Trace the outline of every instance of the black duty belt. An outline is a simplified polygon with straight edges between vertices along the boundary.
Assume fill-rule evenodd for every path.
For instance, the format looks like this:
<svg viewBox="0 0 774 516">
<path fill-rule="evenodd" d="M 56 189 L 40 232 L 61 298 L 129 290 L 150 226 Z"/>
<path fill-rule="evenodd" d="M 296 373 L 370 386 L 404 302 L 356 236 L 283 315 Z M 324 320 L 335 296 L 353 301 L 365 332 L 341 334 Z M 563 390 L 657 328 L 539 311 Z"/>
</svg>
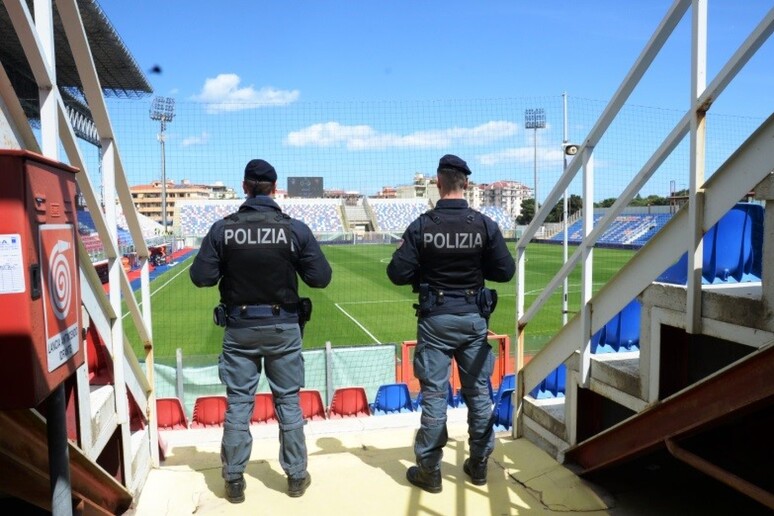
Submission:
<svg viewBox="0 0 774 516">
<path fill-rule="evenodd" d="M 297 304 L 292 304 L 240 305 L 227 307 L 227 313 L 230 317 L 253 318 L 259 318 L 274 317 L 286 315 L 293 315 L 297 313 Z"/>
<path fill-rule="evenodd" d="M 437 296 L 441 296 L 451 298 L 462 298 L 475 297 L 480 289 L 453 290 L 433 289 Z"/>
</svg>

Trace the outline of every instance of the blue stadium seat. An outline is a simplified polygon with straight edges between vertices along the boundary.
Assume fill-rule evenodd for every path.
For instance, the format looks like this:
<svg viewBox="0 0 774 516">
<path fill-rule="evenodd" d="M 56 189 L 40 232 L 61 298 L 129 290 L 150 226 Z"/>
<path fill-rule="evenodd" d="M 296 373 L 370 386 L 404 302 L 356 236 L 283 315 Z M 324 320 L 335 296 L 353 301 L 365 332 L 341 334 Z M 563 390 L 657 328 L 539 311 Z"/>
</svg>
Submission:
<svg viewBox="0 0 774 516">
<path fill-rule="evenodd" d="M 496 403 L 501 397 L 502 392 L 507 389 L 515 389 L 515 374 L 507 374 L 502 377 L 501 382 L 495 395 L 493 402 Z"/>
<path fill-rule="evenodd" d="M 548 374 L 529 394 L 534 398 L 539 399 L 564 397 L 565 393 L 566 379 L 567 370 L 565 364 L 561 364 Z"/>
<path fill-rule="evenodd" d="M 374 415 L 403 412 L 409 412 L 415 410 L 409 391 L 407 383 L 396 383 L 394 384 L 387 384 L 379 386 L 376 394 L 374 403 L 371 406 L 371 410 Z"/>
<path fill-rule="evenodd" d="M 509 429 L 512 425 L 512 415 L 513 409 L 512 398 L 515 388 L 508 388 L 502 390 L 498 395 L 493 409 L 492 416 L 494 423 L 495 430 L 500 431 Z"/>
<path fill-rule="evenodd" d="M 761 281 L 761 268 L 763 221 L 763 206 L 749 203 L 738 203 L 719 220 L 704 236 L 704 242 L 702 268 L 702 282 L 706 284 L 732 282 Z M 687 284 L 688 254 L 683 254 L 678 261 L 658 277 L 656 281 L 673 284 Z"/>
<path fill-rule="evenodd" d="M 591 353 L 596 354 L 610 353 L 622 351 L 633 351 L 639 349 L 640 320 L 641 308 L 640 302 L 635 298 L 628 304 L 592 337 L 591 342 Z"/>
<path fill-rule="evenodd" d="M 611 353 L 616 351 L 610 345 L 606 343 L 605 339 L 606 333 L 606 324 L 592 336 L 591 343 L 591 353 L 594 354 Z"/>
</svg>

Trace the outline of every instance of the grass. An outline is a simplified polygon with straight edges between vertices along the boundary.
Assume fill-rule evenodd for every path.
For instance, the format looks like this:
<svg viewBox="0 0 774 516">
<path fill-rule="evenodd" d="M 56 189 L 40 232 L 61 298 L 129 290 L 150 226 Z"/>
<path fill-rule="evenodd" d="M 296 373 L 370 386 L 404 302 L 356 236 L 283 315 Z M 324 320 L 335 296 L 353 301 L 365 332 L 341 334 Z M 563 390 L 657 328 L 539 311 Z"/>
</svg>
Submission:
<svg viewBox="0 0 774 516">
<path fill-rule="evenodd" d="M 323 347 L 328 340 L 333 346 L 399 342 L 416 339 L 416 319 L 412 305 L 417 299 L 409 286 L 397 287 L 391 284 L 385 271 L 394 247 L 387 245 L 339 245 L 322 247 L 333 269 L 333 280 L 326 289 L 310 289 L 301 284 L 300 295 L 312 298 L 314 307 L 312 317 L 305 330 L 304 347 L 308 349 Z M 151 283 L 153 340 L 156 359 L 174 357 L 176 348 L 181 348 L 186 355 L 215 355 L 220 351 L 223 329 L 212 324 L 212 309 L 218 302 L 219 296 L 217 287 L 200 289 L 193 286 L 187 273 L 193 258 L 188 258 Z M 529 306 L 563 264 L 562 246 L 532 243 L 527 252 L 525 293 L 525 308 Z M 562 326 L 562 291 L 561 287 L 551 297 L 546 305 L 528 325 L 525 339 L 526 351 L 534 353 Z M 490 321 L 490 329 L 498 334 L 515 335 L 515 279 L 505 284 L 488 284 L 500 294 L 498 306 Z M 633 255 L 632 251 L 595 249 L 594 282 L 595 290 L 607 281 Z M 576 267 L 569 279 L 568 300 L 569 312 L 577 311 L 579 304 L 580 270 Z M 124 324 L 126 333 L 139 357 L 145 356 L 134 327 L 128 316 Z"/>
</svg>

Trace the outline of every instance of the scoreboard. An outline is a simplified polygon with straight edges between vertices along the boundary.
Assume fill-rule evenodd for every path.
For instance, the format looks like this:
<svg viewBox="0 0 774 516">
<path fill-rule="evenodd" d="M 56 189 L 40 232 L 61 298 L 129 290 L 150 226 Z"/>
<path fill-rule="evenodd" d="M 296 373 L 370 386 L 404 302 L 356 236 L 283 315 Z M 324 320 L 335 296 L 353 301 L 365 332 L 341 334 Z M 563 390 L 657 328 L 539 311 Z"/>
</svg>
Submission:
<svg viewBox="0 0 774 516">
<path fill-rule="evenodd" d="M 289 177 L 287 180 L 287 190 L 289 198 L 323 198 L 323 177 Z"/>
</svg>

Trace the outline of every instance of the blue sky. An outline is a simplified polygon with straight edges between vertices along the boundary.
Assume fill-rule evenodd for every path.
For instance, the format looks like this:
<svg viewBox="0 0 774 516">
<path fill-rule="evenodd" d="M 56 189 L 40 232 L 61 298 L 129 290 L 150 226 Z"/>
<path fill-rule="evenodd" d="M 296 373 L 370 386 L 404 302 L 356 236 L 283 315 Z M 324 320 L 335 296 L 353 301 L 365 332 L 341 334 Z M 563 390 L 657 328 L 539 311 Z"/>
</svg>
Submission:
<svg viewBox="0 0 774 516">
<path fill-rule="evenodd" d="M 443 1 L 259 1 L 146 1 L 102 0 L 100 4 L 142 69 L 161 68 L 161 74 L 148 73 L 156 95 L 171 96 L 179 102 L 206 103 L 210 115 L 226 114 L 238 102 L 252 102 L 274 107 L 292 106 L 300 102 L 520 98 L 569 95 L 607 103 L 673 1 L 667 0 Z M 630 103 L 666 109 L 685 110 L 689 98 L 690 10 Z M 770 0 L 710 0 L 709 5 L 709 77 L 713 76 L 771 7 Z M 763 119 L 774 109 L 774 41 L 769 41 L 714 107 L 714 112 Z M 294 131 L 295 138 L 325 137 L 325 124 L 339 122 L 325 118 Z M 369 121 L 344 127 L 355 137 L 375 128 L 376 122 Z M 177 135 L 180 144 L 207 138 L 204 131 Z M 509 123 L 522 123 L 522 112 L 511 121 L 490 120 L 507 132 Z M 485 122 L 466 128 L 485 132 Z M 397 136 L 409 139 L 410 132 Z"/>
</svg>

